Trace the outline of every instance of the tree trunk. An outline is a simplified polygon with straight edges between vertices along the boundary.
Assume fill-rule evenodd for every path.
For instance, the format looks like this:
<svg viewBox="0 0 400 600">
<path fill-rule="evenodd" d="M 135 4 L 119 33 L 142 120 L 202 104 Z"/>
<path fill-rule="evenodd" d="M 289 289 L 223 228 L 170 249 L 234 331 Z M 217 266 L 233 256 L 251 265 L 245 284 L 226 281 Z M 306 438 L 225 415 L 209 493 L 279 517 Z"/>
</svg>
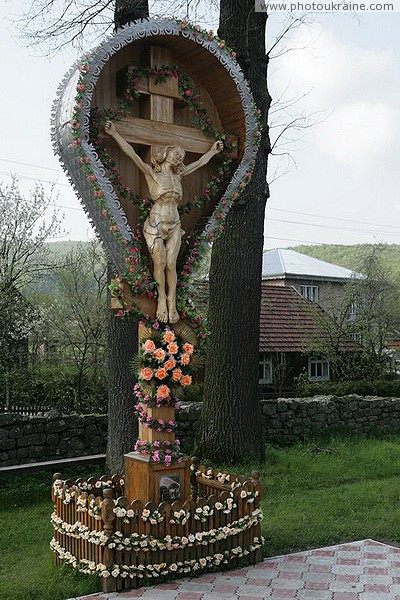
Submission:
<svg viewBox="0 0 400 600">
<path fill-rule="evenodd" d="M 148 17 L 149 13 L 148 0 L 116 0 L 114 15 L 114 24 L 116 30 L 131 22 L 141 18 Z"/>
<path fill-rule="evenodd" d="M 135 379 L 129 363 L 132 357 L 137 351 L 138 345 L 138 333 L 137 322 L 131 317 L 122 319 L 115 317 L 115 313 L 108 308 L 107 346 L 108 354 L 108 434 L 106 464 L 108 473 L 123 472 L 123 455 L 132 450 L 137 436 L 137 420 L 134 416 L 134 405 L 133 388 Z M 115 30 L 134 20 L 148 16 L 149 12 L 147 0 L 116 0 L 114 15 Z M 108 282 L 114 276 L 112 266 L 108 266 Z M 108 303 L 110 307 L 110 297 Z"/>
<path fill-rule="evenodd" d="M 123 472 L 123 457 L 125 453 L 132 451 L 137 435 L 137 420 L 134 416 L 134 406 L 133 387 L 135 383 L 134 373 L 130 367 L 130 362 L 138 347 L 137 322 L 131 316 L 124 318 L 115 317 L 115 311 L 108 308 L 107 336 L 108 360 L 108 431 L 106 465 L 108 474 Z M 113 277 L 112 270 L 109 266 L 108 273 L 109 280 Z M 110 306 L 110 297 L 107 305 Z"/>
<path fill-rule="evenodd" d="M 261 109 L 264 126 L 264 131 L 252 181 L 239 201 L 228 214 L 224 233 L 213 245 L 210 273 L 209 325 L 211 332 L 207 354 L 202 422 L 199 431 L 197 452 L 215 462 L 234 462 L 245 457 L 261 459 L 263 455 L 262 425 L 259 406 L 260 390 L 258 380 L 259 366 L 259 319 L 261 299 L 261 282 L 264 218 L 268 189 L 266 183 L 266 171 L 269 148 L 268 130 L 265 125 L 270 102 L 266 82 L 267 64 L 265 50 L 266 14 L 254 13 L 254 0 L 221 0 L 219 34 L 237 53 L 238 60 L 251 87 L 256 104 Z"/>
</svg>

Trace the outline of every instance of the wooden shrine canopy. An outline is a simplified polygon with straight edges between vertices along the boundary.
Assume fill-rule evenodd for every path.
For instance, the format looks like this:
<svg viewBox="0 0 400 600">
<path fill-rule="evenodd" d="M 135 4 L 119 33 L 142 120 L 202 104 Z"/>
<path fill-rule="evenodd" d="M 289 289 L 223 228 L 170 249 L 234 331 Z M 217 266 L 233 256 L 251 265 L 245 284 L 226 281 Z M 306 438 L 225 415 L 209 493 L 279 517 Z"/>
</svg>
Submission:
<svg viewBox="0 0 400 600">
<path fill-rule="evenodd" d="M 234 177 L 226 183 L 218 198 L 200 208 L 195 206 L 181 216 L 182 228 L 185 232 L 217 231 L 218 226 L 215 211 L 223 215 L 229 210 L 229 203 L 223 206 L 217 205 L 225 193 L 234 194 L 254 161 L 257 150 L 254 139 L 258 126 L 251 94 L 238 64 L 221 43 L 200 32 L 183 28 L 181 23 L 166 19 L 150 20 L 135 23 L 118 31 L 87 58 L 88 68 L 79 97 L 82 117 L 71 126 L 76 118 L 76 92 L 86 58 L 68 73 L 59 89 L 52 116 L 52 134 L 54 147 L 60 158 L 114 265 L 116 273 L 123 273 L 126 268 L 125 257 L 111 230 L 116 229 L 127 243 L 131 243 L 139 220 L 138 207 L 118 193 L 112 186 L 100 158 L 92 145 L 89 129 L 90 111 L 95 108 L 101 111 L 118 109 L 126 87 L 127 77 L 132 69 L 145 69 L 176 65 L 180 72 L 188 76 L 196 96 L 206 112 L 212 126 L 222 131 L 237 143 L 232 155 Z M 196 160 L 210 148 L 215 138 L 205 134 L 194 121 L 195 113 L 182 97 L 177 78 L 169 77 L 160 84 L 146 74 L 138 79 L 134 88 L 142 93 L 120 120 L 115 121 L 119 133 L 130 143 L 145 162 L 150 163 L 154 152 L 167 145 L 180 145 L 186 152 L 185 164 Z M 143 176 L 128 157 L 105 135 L 105 148 L 114 162 L 122 182 L 141 198 L 148 198 L 149 193 Z M 209 164 L 183 180 L 183 198 L 186 203 L 201 196 L 207 183 L 222 161 L 217 156 Z M 95 191 L 87 176 L 88 164 L 98 187 Z M 94 201 L 98 188 L 103 196 L 103 204 Z"/>
</svg>

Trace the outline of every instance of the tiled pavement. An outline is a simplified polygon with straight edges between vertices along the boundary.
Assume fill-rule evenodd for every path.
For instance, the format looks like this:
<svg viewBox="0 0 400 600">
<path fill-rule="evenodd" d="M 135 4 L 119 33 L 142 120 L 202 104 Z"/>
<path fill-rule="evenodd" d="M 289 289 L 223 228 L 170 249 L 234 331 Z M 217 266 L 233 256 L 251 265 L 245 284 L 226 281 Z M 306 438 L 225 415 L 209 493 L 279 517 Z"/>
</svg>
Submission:
<svg viewBox="0 0 400 600">
<path fill-rule="evenodd" d="M 221 573 L 207 574 L 194 579 L 181 579 L 171 583 L 118 593 L 98 594 L 83 597 L 75 600 L 89 600 L 128 599 L 139 598 L 143 600 L 260 600 L 268 599 L 301 600 L 400 600 L 400 549 L 370 540 L 356 542 L 267 559 L 258 565 Z"/>
</svg>

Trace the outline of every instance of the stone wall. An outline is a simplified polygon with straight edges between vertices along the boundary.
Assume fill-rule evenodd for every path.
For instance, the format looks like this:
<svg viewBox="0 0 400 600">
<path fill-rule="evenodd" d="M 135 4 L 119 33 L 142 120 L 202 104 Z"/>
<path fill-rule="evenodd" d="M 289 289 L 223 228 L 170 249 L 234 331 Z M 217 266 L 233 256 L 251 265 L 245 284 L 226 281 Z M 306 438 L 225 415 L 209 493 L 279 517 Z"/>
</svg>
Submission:
<svg viewBox="0 0 400 600">
<path fill-rule="evenodd" d="M 261 412 L 266 441 L 279 444 L 290 444 L 326 432 L 344 430 L 360 433 L 400 433 L 400 398 L 390 398 L 362 397 L 356 395 L 342 396 L 318 396 L 313 398 L 266 400 L 261 401 Z M 107 417 L 92 415 L 44 416 L 28 417 L 6 414 L 0 416 L 0 466 L 103 453 L 105 452 L 107 433 Z M 201 410 L 201 403 L 184 403 L 177 412 L 177 436 L 185 446 L 192 448 Z"/>
<path fill-rule="evenodd" d="M 391 398 L 363 397 L 356 395 L 338 397 L 332 396 L 318 396 L 311 398 L 277 399 L 261 400 L 262 421 L 266 441 L 279 444 L 289 444 L 309 438 L 322 433 L 344 430 L 360 433 L 387 433 L 400 434 L 400 398 Z M 195 431 L 200 414 L 200 404 L 183 405 L 178 418 L 179 424 L 187 439 L 194 439 Z"/>
<path fill-rule="evenodd" d="M 106 448 L 107 430 L 107 417 L 94 415 L 53 415 L 47 416 L 24 416 L 12 414 L 0 414 L 0 466 L 4 466 L 80 456 L 104 453 Z"/>
</svg>

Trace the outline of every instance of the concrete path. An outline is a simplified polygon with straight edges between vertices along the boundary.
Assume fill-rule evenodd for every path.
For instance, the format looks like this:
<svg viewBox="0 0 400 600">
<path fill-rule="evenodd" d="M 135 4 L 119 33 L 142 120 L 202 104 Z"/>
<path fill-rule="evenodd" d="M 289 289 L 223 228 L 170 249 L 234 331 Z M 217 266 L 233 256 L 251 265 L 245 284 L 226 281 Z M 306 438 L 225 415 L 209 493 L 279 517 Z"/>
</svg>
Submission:
<svg viewBox="0 0 400 600">
<path fill-rule="evenodd" d="M 102 600 L 139 598 L 143 600 L 265 600 L 269 599 L 300 600 L 400 600 L 400 549 L 371 540 L 356 542 L 307 551 L 268 559 L 258 565 L 221 573 L 207 574 L 194 579 L 180 579 L 175 582 L 132 591 L 84 596 L 76 600 Z"/>
</svg>

